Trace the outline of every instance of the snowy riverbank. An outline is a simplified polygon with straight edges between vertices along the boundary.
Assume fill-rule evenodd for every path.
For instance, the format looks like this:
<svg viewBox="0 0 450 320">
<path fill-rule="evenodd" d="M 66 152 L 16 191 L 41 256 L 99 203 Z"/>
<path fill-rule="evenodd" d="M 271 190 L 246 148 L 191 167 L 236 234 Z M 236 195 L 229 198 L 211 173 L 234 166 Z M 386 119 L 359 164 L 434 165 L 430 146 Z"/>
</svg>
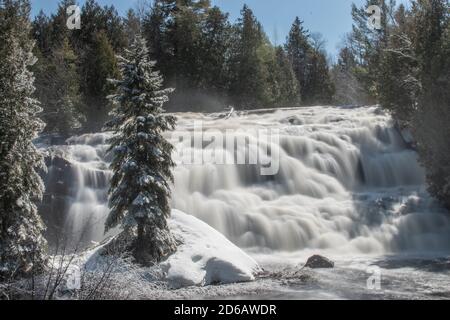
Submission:
<svg viewBox="0 0 450 320">
<path fill-rule="evenodd" d="M 117 266 L 122 265 L 115 269 L 120 273 L 131 272 L 130 268 L 139 273 L 145 272 L 158 274 L 159 281 L 166 281 L 169 288 L 178 289 L 183 287 L 200 286 L 246 282 L 255 280 L 255 276 L 262 271 L 256 261 L 228 240 L 221 234 L 205 223 L 194 217 L 177 210 L 173 210 L 169 225 L 172 232 L 179 243 L 177 251 L 165 261 L 157 266 L 150 268 L 142 268 L 130 265 L 126 266 L 124 261 L 116 262 Z M 105 269 L 105 264 L 110 263 L 110 259 L 102 255 L 103 244 L 89 251 L 77 260 L 78 268 L 93 273 L 102 273 Z"/>
</svg>

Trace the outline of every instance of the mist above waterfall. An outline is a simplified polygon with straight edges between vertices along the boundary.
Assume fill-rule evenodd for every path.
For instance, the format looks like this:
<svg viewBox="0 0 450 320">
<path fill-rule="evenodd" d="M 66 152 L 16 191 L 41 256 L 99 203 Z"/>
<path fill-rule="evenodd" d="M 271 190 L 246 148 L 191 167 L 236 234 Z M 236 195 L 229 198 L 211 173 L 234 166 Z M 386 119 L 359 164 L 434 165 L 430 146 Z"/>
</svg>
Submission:
<svg viewBox="0 0 450 320">
<path fill-rule="evenodd" d="M 202 121 L 203 130 L 213 129 L 222 132 L 229 130 L 245 130 L 250 136 L 259 129 L 278 129 L 280 134 L 278 143 L 271 142 L 270 148 L 279 154 L 279 171 L 273 176 L 261 176 L 260 165 L 220 165 L 212 163 L 193 165 L 180 164 L 174 171 L 175 180 L 171 206 L 201 219 L 220 232 L 239 247 L 255 252 L 296 252 L 304 250 L 322 250 L 336 254 L 380 254 L 411 251 L 450 252 L 450 215 L 426 193 L 423 169 L 418 165 L 416 153 L 409 148 L 395 128 L 390 118 L 375 107 L 349 108 L 325 107 L 276 110 L 272 112 L 242 112 L 227 119 L 210 114 L 190 113 L 179 113 L 176 133 L 166 136 L 177 144 L 175 137 L 193 130 L 194 121 Z M 66 232 L 85 239 L 98 241 L 103 238 L 103 227 L 107 212 L 107 189 L 110 176 L 106 152 L 108 133 L 99 133 L 73 137 L 67 141 L 68 145 L 52 147 L 61 152 L 69 164 L 70 176 L 64 183 L 68 184 L 64 217 Z M 178 146 L 193 154 L 206 152 L 189 142 Z M 46 184 L 54 184 L 59 181 L 53 178 L 55 167 L 50 166 Z M 249 141 L 255 146 L 261 137 L 254 135 Z M 239 144 L 234 151 L 243 153 Z"/>
</svg>

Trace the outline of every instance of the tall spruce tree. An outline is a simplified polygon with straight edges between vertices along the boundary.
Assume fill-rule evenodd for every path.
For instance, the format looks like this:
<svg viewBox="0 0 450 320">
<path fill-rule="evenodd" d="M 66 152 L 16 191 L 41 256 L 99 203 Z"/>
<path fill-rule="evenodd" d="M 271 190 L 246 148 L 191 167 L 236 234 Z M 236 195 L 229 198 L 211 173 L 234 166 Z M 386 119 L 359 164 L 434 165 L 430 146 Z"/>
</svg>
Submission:
<svg viewBox="0 0 450 320">
<path fill-rule="evenodd" d="M 297 17 L 292 26 L 285 45 L 285 49 L 291 62 L 294 73 L 299 83 L 300 96 L 303 104 L 330 103 L 334 93 L 334 87 L 330 77 L 328 65 L 323 47 L 324 43 L 320 35 L 315 34 L 311 37 L 308 30 L 304 29 L 302 21 Z"/>
<path fill-rule="evenodd" d="M 289 107 L 298 106 L 300 102 L 299 84 L 294 72 L 292 66 L 288 57 L 286 53 L 281 46 L 275 49 L 275 55 L 274 59 L 275 63 L 275 67 L 271 73 L 274 76 L 275 80 L 272 84 L 272 86 L 276 86 L 278 88 L 278 92 L 274 94 L 275 100 L 274 107 Z"/>
<path fill-rule="evenodd" d="M 151 58 L 157 61 L 157 67 L 164 75 L 167 83 L 179 89 L 172 97 L 168 107 L 180 110 L 192 109 L 201 110 L 213 108 L 226 98 L 228 81 L 226 69 L 226 60 L 229 44 L 230 25 L 227 19 L 228 15 L 222 13 L 218 7 L 211 8 L 209 0 L 184 1 L 166 0 L 155 0 L 151 9 L 145 15 L 143 21 L 143 33 L 148 42 Z"/>
<path fill-rule="evenodd" d="M 172 0 L 155 0 L 150 11 L 145 11 L 142 20 L 142 28 L 143 34 L 148 44 L 150 55 L 157 63 L 157 67 L 167 78 L 169 67 L 169 62 L 172 58 L 173 53 L 166 34 L 169 22 L 168 22 L 172 9 Z"/>
<path fill-rule="evenodd" d="M 381 69 L 380 67 L 382 54 L 386 47 L 389 34 L 389 27 L 395 6 L 395 0 L 366 0 L 364 5 L 359 7 L 355 4 L 352 5 L 352 17 L 353 21 L 352 32 L 350 33 L 348 41 L 351 43 L 348 48 L 352 49 L 358 65 L 354 70 L 354 74 L 363 87 L 367 94 L 368 100 L 363 102 L 367 104 L 372 103 L 376 103 L 378 99 L 377 83 Z M 372 5 L 376 5 L 380 7 L 381 11 L 381 15 L 380 26 L 373 28 L 368 24 L 369 16 L 367 12 L 367 8 Z"/>
<path fill-rule="evenodd" d="M 297 16 L 294 22 L 289 33 L 285 47 L 285 49 L 291 62 L 294 73 L 298 80 L 301 99 L 303 100 L 306 94 L 305 87 L 306 89 L 307 73 L 307 66 L 308 53 L 311 48 L 309 44 L 309 31 L 303 27 L 303 23 Z"/>
<path fill-rule="evenodd" d="M 242 108 L 250 108 L 263 107 L 268 103 L 266 94 L 267 87 L 266 85 L 267 71 L 262 58 L 262 50 L 265 44 L 265 35 L 261 25 L 257 20 L 252 11 L 247 5 L 244 5 L 238 23 L 235 27 L 235 33 L 236 39 L 232 55 L 230 62 L 232 71 L 230 91 L 233 98 L 237 105 Z"/>
<path fill-rule="evenodd" d="M 401 126 L 409 126 L 416 108 L 416 102 L 420 87 L 417 77 L 417 60 L 412 45 L 412 38 L 413 28 L 411 18 L 403 5 L 401 5 L 395 14 L 396 26 L 392 28 L 391 35 L 388 40 L 388 46 L 382 55 L 379 75 L 377 81 L 380 102 L 383 107 L 391 113 Z"/>
<path fill-rule="evenodd" d="M 110 105 L 105 97 L 112 92 L 112 87 L 108 80 L 110 78 L 117 78 L 119 73 L 115 53 L 106 33 L 102 30 L 95 34 L 93 42 L 85 52 L 84 60 L 82 58 L 81 76 L 84 81 L 81 82 L 81 90 L 84 94 L 86 104 L 88 108 L 85 113 L 88 120 L 88 127 L 96 131 L 106 119 L 110 110 Z"/>
<path fill-rule="evenodd" d="M 126 16 L 124 19 L 124 26 L 126 35 L 128 42 L 128 46 L 132 44 L 133 39 L 141 32 L 141 18 L 138 13 L 134 10 L 133 9 L 129 9 L 126 14 Z"/>
<path fill-rule="evenodd" d="M 132 239 L 130 247 L 137 261 L 145 266 L 164 259 L 176 249 L 176 245 L 167 225 L 167 219 L 170 214 L 170 188 L 169 183 L 173 179 L 171 170 L 174 165 L 171 156 L 173 146 L 162 137 L 163 132 L 174 128 L 175 120 L 173 116 L 163 114 L 163 104 L 168 101 L 168 95 L 174 89 L 162 89 L 163 79 L 159 72 L 154 70 L 155 62 L 149 61 L 146 43 L 142 37 L 138 36 L 123 57 L 119 57 L 122 79 L 114 81 L 117 86 L 117 93 L 109 97 L 115 104 L 112 114 L 113 120 L 106 125 L 106 130 L 112 130 L 114 134 L 111 140 L 110 152 L 114 155 L 111 167 L 114 173 L 111 182 L 109 204 L 111 211 L 106 222 L 106 231 L 120 224 L 124 231 L 123 235 Z"/>
<path fill-rule="evenodd" d="M 357 68 L 357 62 L 352 50 L 347 47 L 342 47 L 339 53 L 337 62 L 333 67 L 331 72 L 332 76 L 332 80 L 335 88 L 335 93 L 333 99 L 335 104 L 342 105 L 357 105 L 368 100 L 367 94 L 355 74 L 355 68 Z"/>
<path fill-rule="evenodd" d="M 267 70 L 266 77 L 263 82 L 264 86 L 264 104 L 260 106 L 271 107 L 284 107 L 299 106 L 299 98 L 298 83 L 289 60 L 286 55 L 282 47 L 273 48 L 265 45 L 264 50 L 260 50 L 260 55 L 262 59 L 263 67 Z"/>
<path fill-rule="evenodd" d="M 84 108 L 80 93 L 80 84 L 77 65 L 77 56 L 70 46 L 68 39 L 63 39 L 61 45 L 53 49 L 50 56 L 45 57 L 40 53 L 39 60 L 35 67 L 36 77 L 36 94 L 42 105 L 43 110 L 42 117 L 46 123 L 45 133 L 56 133 L 65 136 L 72 134 L 76 130 L 80 128 L 85 119 L 82 113 Z"/>
<path fill-rule="evenodd" d="M 46 241 L 43 237 L 44 225 L 37 211 L 35 201 L 41 200 L 43 192 L 43 183 L 35 169 L 44 167 L 42 156 L 35 147 L 32 141 L 43 128 L 43 123 L 36 115 L 41 111 L 38 101 L 33 98 L 34 88 L 33 84 L 34 78 L 30 68 L 36 60 L 32 52 L 34 43 L 29 37 L 31 29 L 29 19 L 30 5 L 28 0 L 1 0 L 0 5 L 0 70 L 0 279 L 16 275 L 25 275 L 31 272 L 36 272 L 44 266 Z"/>
<path fill-rule="evenodd" d="M 208 12 L 205 19 L 202 23 L 202 29 L 203 35 L 201 41 L 201 69 L 200 84 L 202 88 L 211 89 L 215 91 L 222 91 L 223 94 L 227 93 L 228 75 L 226 64 L 230 46 L 230 39 L 231 27 L 228 21 L 228 14 L 223 13 L 218 7 L 212 7 Z"/>
<path fill-rule="evenodd" d="M 128 42 L 126 38 L 126 34 L 122 17 L 120 17 L 114 6 L 107 6 L 101 7 L 96 0 L 86 0 L 82 8 L 81 13 L 82 28 L 79 30 L 73 30 L 74 40 L 76 47 L 82 49 L 91 45 L 96 42 L 96 37 L 99 32 L 104 32 L 114 51 L 118 52 L 127 45 Z"/>
<path fill-rule="evenodd" d="M 36 49 L 39 49 L 40 52 L 47 54 L 51 51 L 52 35 L 52 25 L 50 20 L 48 16 L 41 10 L 32 23 L 32 27 L 33 37 L 36 41 Z"/>
<path fill-rule="evenodd" d="M 71 37 L 70 37 L 73 50 L 80 60 L 78 69 L 80 81 L 80 89 L 86 108 L 84 113 L 87 119 L 85 129 L 91 131 L 100 129 L 102 125 L 106 120 L 110 109 L 109 103 L 105 97 L 111 93 L 111 87 L 107 80 L 109 78 L 114 78 L 118 76 L 117 62 L 114 56 L 127 46 L 126 31 L 123 21 L 113 6 L 107 7 L 102 7 L 94 0 L 86 0 L 82 8 L 81 13 L 82 29 L 70 31 Z"/>
<path fill-rule="evenodd" d="M 335 90 L 334 84 L 332 83 L 328 66 L 325 55 L 319 51 L 311 48 L 311 49 L 308 53 L 307 59 L 308 63 L 307 70 L 308 70 L 304 90 L 304 103 L 309 104 L 327 104 L 331 103 Z"/>
</svg>

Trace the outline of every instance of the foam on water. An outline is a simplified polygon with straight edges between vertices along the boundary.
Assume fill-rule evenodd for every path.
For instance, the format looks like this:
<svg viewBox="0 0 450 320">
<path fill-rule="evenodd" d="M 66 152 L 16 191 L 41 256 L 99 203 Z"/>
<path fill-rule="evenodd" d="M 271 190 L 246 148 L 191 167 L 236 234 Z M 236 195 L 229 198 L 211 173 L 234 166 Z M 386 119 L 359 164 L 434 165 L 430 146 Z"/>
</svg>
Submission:
<svg viewBox="0 0 450 320">
<path fill-rule="evenodd" d="M 222 233 L 238 246 L 254 253 L 271 253 L 321 251 L 337 254 L 383 254 L 411 251 L 450 252 L 450 215 L 429 196 L 425 189 L 423 169 L 419 166 L 416 153 L 408 148 L 389 117 L 374 107 L 354 108 L 312 107 L 308 108 L 279 110 L 271 113 L 239 113 L 226 120 L 212 115 L 190 113 L 178 114 L 177 135 L 193 132 L 193 121 L 202 121 L 204 130 L 213 129 L 223 132 L 230 129 L 241 130 L 234 135 L 240 135 L 244 129 L 250 137 L 250 152 L 257 152 L 260 136 L 253 135 L 256 129 L 280 129 L 279 143 L 270 145 L 272 152 L 277 151 L 280 157 L 280 170 L 275 176 L 262 176 L 258 165 L 180 165 L 174 170 L 173 207 L 198 217 Z M 106 203 L 107 182 L 112 174 L 107 169 L 108 160 L 105 156 L 107 133 L 85 135 L 69 139 L 70 146 L 62 147 L 77 176 L 72 186 L 73 192 L 66 214 L 68 231 L 80 234 L 88 223 L 88 232 L 82 232 L 91 240 L 100 240 L 103 236 L 103 224 L 108 211 Z M 183 144 L 184 151 L 196 153 L 203 152 L 188 141 Z M 236 152 L 246 152 L 238 145 Z"/>
</svg>

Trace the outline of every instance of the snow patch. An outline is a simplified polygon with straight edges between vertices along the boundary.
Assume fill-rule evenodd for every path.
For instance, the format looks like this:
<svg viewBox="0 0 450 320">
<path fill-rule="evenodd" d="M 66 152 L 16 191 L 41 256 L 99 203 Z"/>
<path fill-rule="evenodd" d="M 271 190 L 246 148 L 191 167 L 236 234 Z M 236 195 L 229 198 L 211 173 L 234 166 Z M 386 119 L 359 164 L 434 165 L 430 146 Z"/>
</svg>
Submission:
<svg viewBox="0 0 450 320">
<path fill-rule="evenodd" d="M 133 267 L 140 273 L 145 274 L 162 273 L 160 280 L 166 282 L 169 287 L 173 289 L 195 286 L 204 286 L 216 284 L 227 284 L 253 281 L 257 273 L 262 271 L 257 262 L 243 251 L 228 240 L 220 233 L 202 221 L 192 216 L 174 209 L 168 222 L 172 233 L 180 243 L 176 252 L 165 261 L 154 267 L 146 268 L 122 264 L 119 259 L 114 268 L 115 272 L 124 273 L 130 273 Z M 101 255 L 102 250 L 112 239 L 82 254 L 80 261 L 86 270 L 92 272 L 102 272 L 109 260 Z"/>
<path fill-rule="evenodd" d="M 173 210 L 169 224 L 174 236 L 183 243 L 179 246 L 177 252 L 160 265 L 167 270 L 167 279 L 171 288 L 178 288 L 190 286 L 202 286 L 214 284 L 223 284 L 252 281 L 255 279 L 255 274 L 261 270 L 256 261 L 228 240 L 220 233 L 205 223 L 194 217 L 177 210 Z"/>
</svg>

